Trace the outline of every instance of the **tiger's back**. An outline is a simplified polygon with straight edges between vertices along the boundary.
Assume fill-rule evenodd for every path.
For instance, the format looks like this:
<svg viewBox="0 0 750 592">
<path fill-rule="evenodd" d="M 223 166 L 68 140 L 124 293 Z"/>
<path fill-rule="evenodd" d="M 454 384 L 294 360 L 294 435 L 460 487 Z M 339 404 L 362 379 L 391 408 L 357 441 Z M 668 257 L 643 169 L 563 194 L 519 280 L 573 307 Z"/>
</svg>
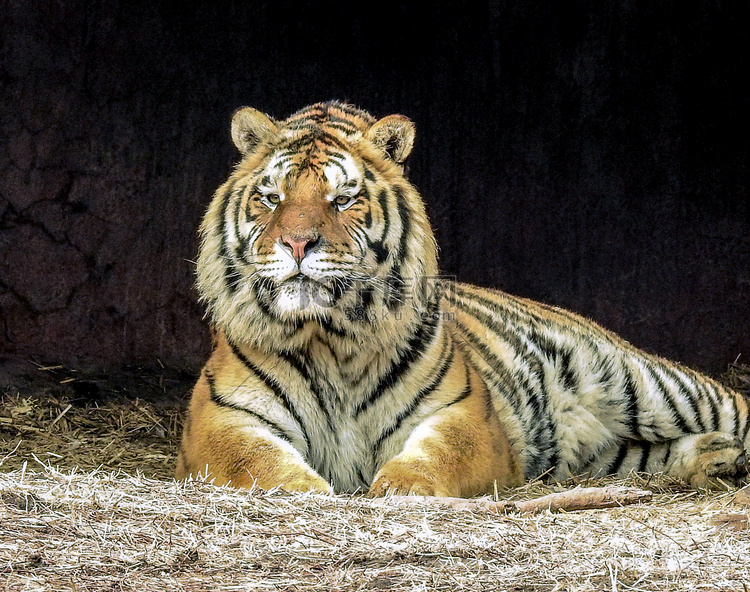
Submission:
<svg viewBox="0 0 750 592">
<path fill-rule="evenodd" d="M 597 325 L 569 312 L 494 291 L 439 280 L 435 242 L 420 195 L 404 176 L 403 163 L 411 149 L 415 131 L 409 119 L 395 115 L 378 120 L 356 108 L 336 102 L 313 105 L 280 122 L 248 107 L 235 113 L 231 136 L 244 157 L 227 182 L 218 190 L 203 221 L 197 284 L 217 332 L 216 348 L 193 392 L 178 460 L 177 477 L 201 474 L 233 485 L 344 491 L 367 490 L 377 496 L 389 490 L 439 495 L 476 496 L 541 475 L 665 470 L 700 487 L 743 478 L 749 421 L 747 400 L 701 375 L 641 352 Z"/>
<path fill-rule="evenodd" d="M 639 350 L 593 322 L 571 312 L 495 291 L 456 283 L 448 291 L 446 309 L 451 311 L 453 329 L 493 394 L 493 400 L 501 413 L 523 462 L 527 479 L 546 474 L 558 479 L 581 474 L 598 475 L 664 471 L 670 462 L 671 444 L 688 434 L 725 433 L 747 444 L 750 427 L 748 398 L 691 369 Z M 743 464 L 743 454 L 739 451 L 736 460 Z"/>
</svg>

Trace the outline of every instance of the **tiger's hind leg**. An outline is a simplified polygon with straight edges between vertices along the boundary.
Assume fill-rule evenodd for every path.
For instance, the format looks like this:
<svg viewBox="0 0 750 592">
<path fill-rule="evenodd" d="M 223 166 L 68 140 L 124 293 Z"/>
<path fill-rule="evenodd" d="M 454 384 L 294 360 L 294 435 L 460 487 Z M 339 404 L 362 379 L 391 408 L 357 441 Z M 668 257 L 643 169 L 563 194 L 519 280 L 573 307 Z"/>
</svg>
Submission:
<svg viewBox="0 0 750 592">
<path fill-rule="evenodd" d="M 749 467 L 747 454 L 741 441 L 734 435 L 722 432 L 711 432 L 684 436 L 664 445 L 669 447 L 669 452 L 664 470 L 666 474 L 685 480 L 694 488 L 717 489 L 725 489 L 727 485 L 735 488 L 747 479 Z"/>
<path fill-rule="evenodd" d="M 708 432 L 710 433 L 691 434 L 667 441 L 651 442 L 640 440 L 623 440 L 616 442 L 597 452 L 595 459 L 586 464 L 583 472 L 596 477 L 612 474 L 623 477 L 632 472 L 649 473 L 662 473 L 684 480 L 697 489 L 726 489 L 727 486 L 739 488 L 747 478 L 749 469 L 747 452 L 740 440 L 731 434 L 723 432 Z M 561 474 L 557 478 L 561 478 L 567 475 Z"/>
</svg>

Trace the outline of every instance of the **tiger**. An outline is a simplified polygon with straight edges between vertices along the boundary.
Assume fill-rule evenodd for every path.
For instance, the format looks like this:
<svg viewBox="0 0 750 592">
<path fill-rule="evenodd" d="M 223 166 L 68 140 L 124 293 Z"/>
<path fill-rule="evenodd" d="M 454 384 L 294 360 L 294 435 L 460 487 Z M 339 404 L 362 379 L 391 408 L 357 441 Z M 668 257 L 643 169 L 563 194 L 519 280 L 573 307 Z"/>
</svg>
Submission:
<svg viewBox="0 0 750 592">
<path fill-rule="evenodd" d="M 537 478 L 561 482 L 571 477 L 663 473 L 701 490 L 740 486 L 747 479 L 750 421 L 749 398 L 694 370 L 642 351 L 592 321 L 567 310 L 495 290 L 462 283 L 440 275 L 437 246 L 422 197 L 407 178 L 406 160 L 415 144 L 415 125 L 402 114 L 379 118 L 348 103 L 333 101 L 311 105 L 280 121 L 248 106 L 232 116 L 231 137 L 241 156 L 227 180 L 216 192 L 201 223 L 196 286 L 213 330 L 213 351 L 194 387 L 186 414 L 175 474 L 177 479 L 200 478 L 239 488 L 344 494 L 474 497 L 512 489 Z"/>
</svg>

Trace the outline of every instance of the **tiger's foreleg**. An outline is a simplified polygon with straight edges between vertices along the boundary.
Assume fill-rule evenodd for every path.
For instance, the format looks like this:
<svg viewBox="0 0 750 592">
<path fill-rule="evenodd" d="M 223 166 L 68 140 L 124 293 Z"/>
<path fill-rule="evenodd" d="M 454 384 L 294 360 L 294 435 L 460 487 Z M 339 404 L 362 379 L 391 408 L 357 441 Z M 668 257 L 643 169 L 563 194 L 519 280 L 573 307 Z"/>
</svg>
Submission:
<svg viewBox="0 0 750 592">
<path fill-rule="evenodd" d="M 306 463 L 301 455 L 290 443 L 274 434 L 245 411 L 221 405 L 212 399 L 208 375 L 205 370 L 194 389 L 185 425 L 175 475 L 178 480 L 200 476 L 219 485 L 230 484 L 236 487 L 250 488 L 257 486 L 263 489 L 278 487 L 287 491 L 307 491 L 332 492 L 331 486 Z"/>
<path fill-rule="evenodd" d="M 486 388 L 475 372 L 471 371 L 465 391 L 455 402 L 446 406 L 417 426 L 407 440 L 402 451 L 386 463 L 378 472 L 369 491 L 370 496 L 381 496 L 387 493 L 460 497 L 472 497 L 491 493 L 497 488 L 515 487 L 523 483 L 523 471 L 517 454 L 512 448 L 500 420 L 491 405 Z"/>
</svg>

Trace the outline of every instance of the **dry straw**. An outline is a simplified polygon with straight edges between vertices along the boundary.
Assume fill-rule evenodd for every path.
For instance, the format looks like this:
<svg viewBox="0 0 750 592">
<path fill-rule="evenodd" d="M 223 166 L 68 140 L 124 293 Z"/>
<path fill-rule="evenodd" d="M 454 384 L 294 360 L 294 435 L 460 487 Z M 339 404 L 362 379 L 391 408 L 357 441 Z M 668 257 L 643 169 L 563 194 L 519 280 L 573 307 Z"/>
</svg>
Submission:
<svg viewBox="0 0 750 592">
<path fill-rule="evenodd" d="M 528 500 L 579 486 L 625 485 L 653 491 L 652 501 L 618 508 L 580 511 L 500 514 L 484 510 L 360 497 L 237 491 L 200 482 L 176 483 L 170 479 L 184 400 L 174 397 L 107 397 L 81 402 L 54 388 L 31 395 L 21 389 L 6 389 L 0 412 L 0 590 L 45 591 L 298 590 L 350 591 L 367 590 L 499 590 L 531 592 L 716 590 L 747 592 L 750 588 L 750 491 L 700 494 L 664 477 L 647 478 L 635 475 L 626 480 L 575 481 L 552 485 L 535 482 L 512 492 L 499 492 L 501 499 Z"/>
</svg>

